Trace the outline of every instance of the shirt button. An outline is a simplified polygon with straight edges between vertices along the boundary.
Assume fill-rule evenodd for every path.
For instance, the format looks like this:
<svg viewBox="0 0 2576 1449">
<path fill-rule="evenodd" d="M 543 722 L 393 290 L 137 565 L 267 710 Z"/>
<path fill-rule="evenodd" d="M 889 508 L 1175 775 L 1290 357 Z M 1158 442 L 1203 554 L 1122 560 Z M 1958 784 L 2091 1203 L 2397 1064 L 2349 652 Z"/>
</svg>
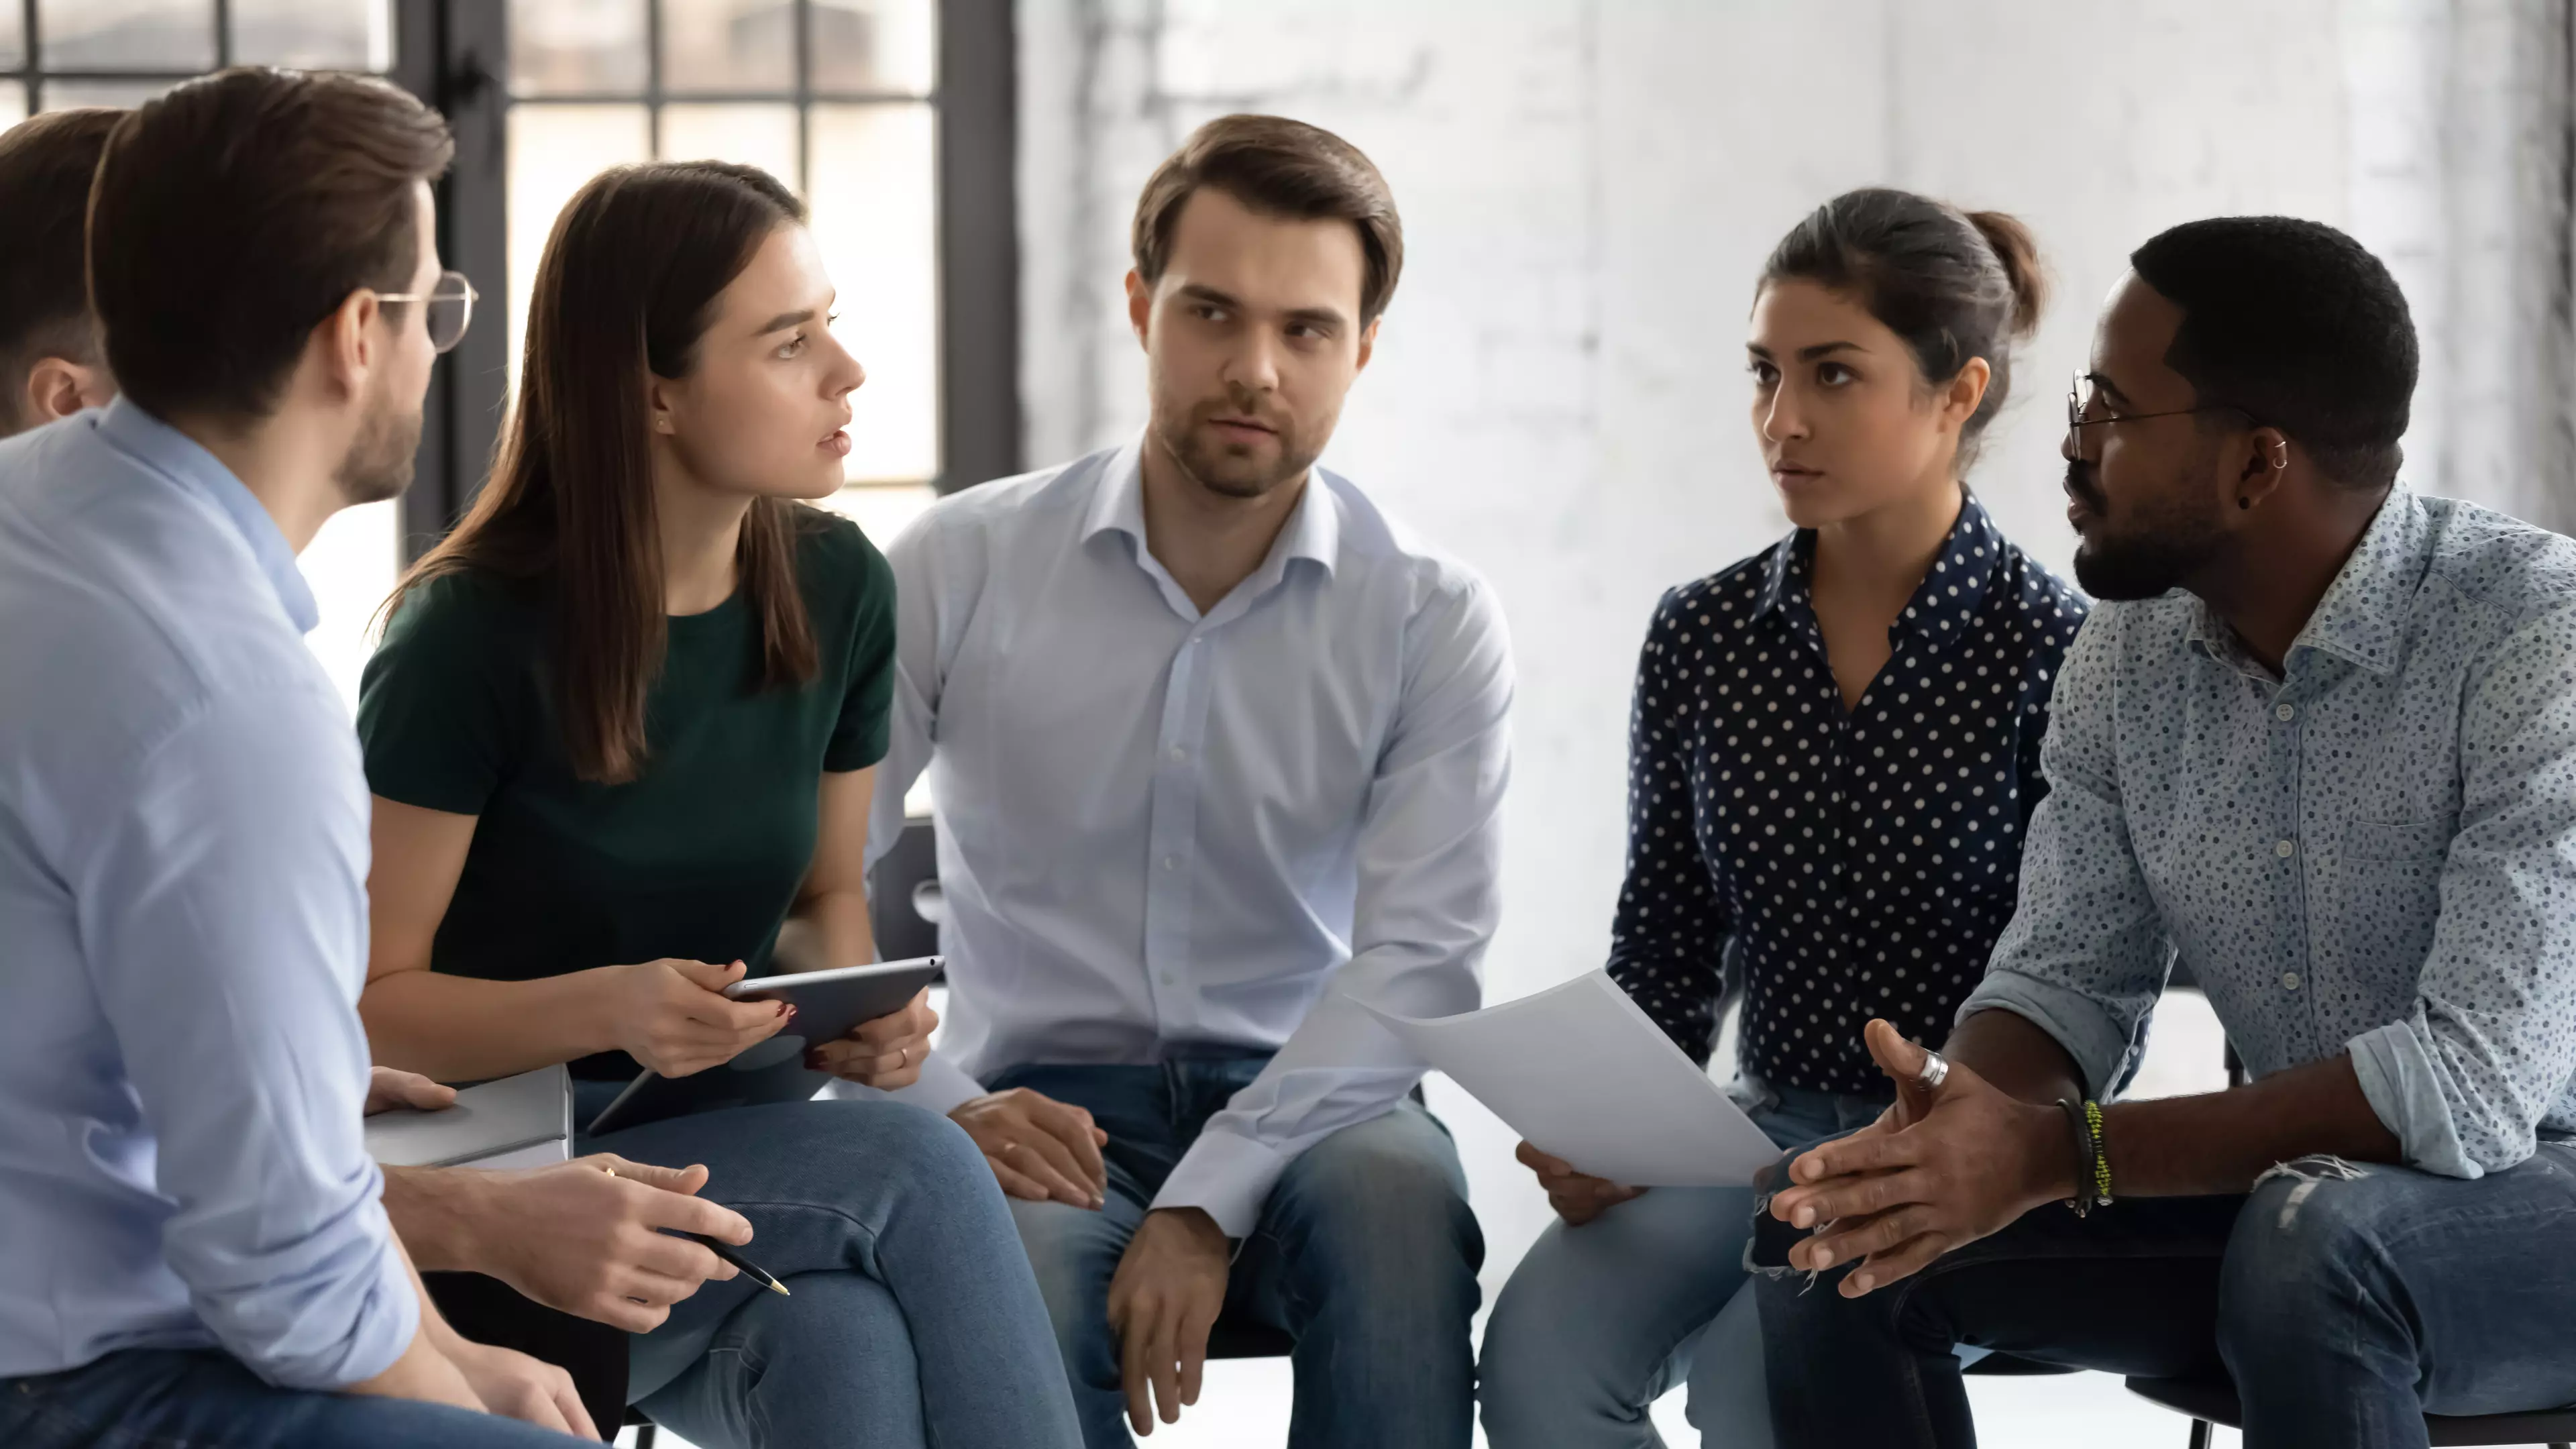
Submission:
<svg viewBox="0 0 2576 1449">
<path fill-rule="evenodd" d="M 2280 979 L 2285 989 L 2296 990 L 2300 985 L 2300 976 L 2294 972 L 2285 972 Z"/>
<path fill-rule="evenodd" d="M 1185 762 L 1188 757 L 1187 748 L 1175 745 L 1169 750 L 1169 757 L 1176 762 Z"/>
<path fill-rule="evenodd" d="M 2275 711 L 2276 718 L 2283 722 L 2287 722 L 2295 718 L 2296 710 L 2294 706 L 2285 703 L 2278 706 Z"/>
<path fill-rule="evenodd" d="M 1162 861 L 1162 867 L 1166 872 L 1175 871 L 1178 866 L 1177 856 L 1165 856 Z"/>
<path fill-rule="evenodd" d="M 2290 840 L 2284 839 L 2275 844 L 2276 855 L 2283 858 L 2288 858 L 2295 854 L 2295 844 Z"/>
<path fill-rule="evenodd" d="M 1166 986 L 1176 984 L 1176 974 L 1168 970 L 1159 973 L 1159 981 Z"/>
</svg>

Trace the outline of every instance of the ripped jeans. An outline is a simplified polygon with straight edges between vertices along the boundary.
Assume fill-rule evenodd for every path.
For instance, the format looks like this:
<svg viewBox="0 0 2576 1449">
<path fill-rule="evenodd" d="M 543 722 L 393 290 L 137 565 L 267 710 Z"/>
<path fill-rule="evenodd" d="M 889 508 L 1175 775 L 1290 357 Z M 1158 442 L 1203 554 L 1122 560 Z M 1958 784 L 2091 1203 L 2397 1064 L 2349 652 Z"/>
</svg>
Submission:
<svg viewBox="0 0 2576 1449">
<path fill-rule="evenodd" d="M 2249 1196 L 2122 1200 L 2081 1219 L 2055 1204 L 2035 1210 L 2001 1232 L 1945 1256 L 1923 1272 L 1853 1302 L 1832 1291 L 1845 1269 L 1817 1276 L 1785 1268 L 1789 1247 L 1807 1234 L 1764 1216 L 1752 1251 L 1775 1430 L 1781 1445 L 1965 1449 L 1976 1437 L 1953 1346 L 1968 1342 L 2023 1357 L 2134 1376 L 2232 1376 L 2242 1398 L 2247 1449 L 2426 1445 L 2424 1415 L 2527 1411 L 2576 1403 L 2576 1143 L 2544 1142 L 2526 1163 L 2472 1182 L 2387 1166 L 2304 1160 L 2266 1176 Z"/>
</svg>

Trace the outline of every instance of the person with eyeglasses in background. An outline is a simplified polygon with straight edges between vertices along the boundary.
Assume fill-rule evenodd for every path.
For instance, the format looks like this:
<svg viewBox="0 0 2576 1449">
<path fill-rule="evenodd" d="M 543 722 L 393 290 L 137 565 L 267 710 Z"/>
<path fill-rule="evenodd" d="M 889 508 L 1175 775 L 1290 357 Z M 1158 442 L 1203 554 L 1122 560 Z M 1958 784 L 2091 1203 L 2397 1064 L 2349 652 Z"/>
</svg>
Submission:
<svg viewBox="0 0 2576 1449">
<path fill-rule="evenodd" d="M 48 121 L 0 146 L 12 186 L 21 161 L 90 197 L 87 257 L 96 327 L 74 284 L 7 269 L 11 417 L 105 401 L 0 447 L 0 917 L 0 1428 L 12 1449 L 139 1442 L 199 1449 L 540 1445 L 596 1431 L 563 1371 L 455 1333 L 430 1302 L 379 1201 L 382 1178 L 361 1143 L 371 1064 L 355 1005 L 365 966 L 367 809 L 356 746 L 339 696 L 300 637 L 316 616 L 294 556 L 340 508 L 395 496 L 409 481 L 434 354 L 461 334 L 469 292 L 439 269 L 431 188 L 453 149 L 438 116 L 379 80 L 241 69 L 183 85 L 131 114 Z M 59 247 L 74 228 L 11 211 L 10 243 Z"/>
<path fill-rule="evenodd" d="M 1797 1445 L 1968 1446 L 1976 1433 L 1952 1347 L 1976 1344 L 2053 1364 L 2233 1383 L 2249 1449 L 2428 1443 L 2425 1416 L 2525 1411 L 2576 1403 L 2576 588 L 2576 542 L 2464 503 L 2414 494 L 2397 479 L 2420 360 L 2407 300 L 2378 258 L 2332 227 L 2291 217 L 2230 217 L 2181 224 L 2138 247 L 2100 316 L 2063 445 L 2077 579 L 2099 602 L 2066 659 L 2041 760 L 2050 786 L 2029 831 L 2019 910 L 1937 1054 L 1872 1020 L 1865 1048 L 1901 1094 L 1897 1113 L 1788 1161 L 1751 1248 L 1773 1411 L 1782 1441 Z M 2213 1094 L 2110 1103 L 2177 963 L 2200 985 L 2254 1080 Z"/>
<path fill-rule="evenodd" d="M 1824 202 L 1779 241 L 1756 282 L 1745 352 L 1754 438 L 1793 532 L 1761 553 L 1663 595 L 1640 657 L 1632 723 L 1629 853 L 1607 970 L 1695 1061 L 1710 1057 L 1733 966 L 1744 1001 L 1733 1094 L 1784 1149 L 1816 1142 L 1889 1111 L 1895 1096 L 1854 1037 L 1872 1014 L 1934 1033 L 1973 988 L 2012 911 L 2054 678 L 2087 608 L 2080 595 L 2009 540 L 1964 482 L 2011 391 L 2014 347 L 2037 327 L 2046 291 L 2033 238 L 2018 220 L 1897 190 L 1869 187 Z M 1743 1260 L 1757 1197 L 1753 1188 L 1641 1189 L 1592 1178 L 1524 1143 L 1520 1151 L 1558 1212 L 1501 1293 L 1486 1331 L 1481 1379 L 1486 1431 L 1496 1449 L 1646 1449 L 1661 1442 L 1648 1410 L 1670 1386 L 1688 1381 L 1690 1419 L 1712 1449 L 1768 1444 L 1762 1344 Z"/>
<path fill-rule="evenodd" d="M 503 1172 L 426 1167 L 383 1168 L 385 1211 L 447 1317 L 470 1336 L 502 1341 L 569 1368 L 596 1423 L 622 1407 L 624 1342 L 547 1321 L 552 1313 L 569 1314 L 625 1332 L 648 1332 L 703 1281 L 732 1279 L 736 1271 L 709 1252 L 663 1230 L 695 1232 L 740 1244 L 752 1230 L 737 1213 L 697 1197 L 708 1176 L 703 1165 L 669 1167 L 598 1153 L 551 1168 Z M 14 219 L 0 234 L 0 438 L 106 404 L 117 395 L 86 297 L 84 235 L 90 188 L 109 135 L 130 111 L 84 108 L 45 113 L 0 133 L 0 214 Z M 468 329 L 477 297 L 462 275 L 447 271 L 432 288 L 425 325 L 435 351 L 451 350 Z M 453 1090 L 418 1075 L 375 1066 L 367 1109 L 439 1110 L 454 1100 Z M 516 1296 L 458 1275 L 471 1273 L 507 1286 Z M 614 1369 L 592 1360 L 614 1351 Z"/>
</svg>

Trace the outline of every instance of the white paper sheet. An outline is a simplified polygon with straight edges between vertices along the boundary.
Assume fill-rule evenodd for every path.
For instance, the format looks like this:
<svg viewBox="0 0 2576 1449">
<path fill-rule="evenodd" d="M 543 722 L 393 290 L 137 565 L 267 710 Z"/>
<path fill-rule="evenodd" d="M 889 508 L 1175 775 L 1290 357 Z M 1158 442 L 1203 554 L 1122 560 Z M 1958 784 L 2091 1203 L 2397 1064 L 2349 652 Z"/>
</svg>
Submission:
<svg viewBox="0 0 2576 1449">
<path fill-rule="evenodd" d="M 1782 1150 L 1601 971 L 1540 993 L 1476 1012 L 1435 1019 L 1403 1017 L 1368 1007 L 1383 1024 L 1539 1148 L 1584 1172 L 1632 1186 L 1745 1186 L 1756 1171 L 1780 1158 Z"/>
</svg>

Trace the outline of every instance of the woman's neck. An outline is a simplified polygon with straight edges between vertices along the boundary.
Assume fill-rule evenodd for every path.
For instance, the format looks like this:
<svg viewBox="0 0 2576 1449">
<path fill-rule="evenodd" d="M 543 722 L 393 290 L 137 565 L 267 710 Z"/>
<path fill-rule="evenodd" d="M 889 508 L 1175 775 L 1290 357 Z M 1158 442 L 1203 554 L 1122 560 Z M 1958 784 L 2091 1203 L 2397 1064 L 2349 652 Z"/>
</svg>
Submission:
<svg viewBox="0 0 2576 1449">
<path fill-rule="evenodd" d="M 719 606 L 732 596 L 737 584 L 736 565 L 741 529 L 751 501 L 748 497 L 711 490 L 668 463 L 657 470 L 655 504 L 663 571 L 664 612 L 672 617 L 702 614 Z"/>
<path fill-rule="evenodd" d="M 1955 524 L 1964 505 L 1964 488 L 1955 477 L 1944 476 L 1937 482 L 1914 490 L 1903 498 L 1859 516 L 1817 528 L 1811 593 L 1883 614 L 1892 621 L 1914 594 Z"/>
</svg>

